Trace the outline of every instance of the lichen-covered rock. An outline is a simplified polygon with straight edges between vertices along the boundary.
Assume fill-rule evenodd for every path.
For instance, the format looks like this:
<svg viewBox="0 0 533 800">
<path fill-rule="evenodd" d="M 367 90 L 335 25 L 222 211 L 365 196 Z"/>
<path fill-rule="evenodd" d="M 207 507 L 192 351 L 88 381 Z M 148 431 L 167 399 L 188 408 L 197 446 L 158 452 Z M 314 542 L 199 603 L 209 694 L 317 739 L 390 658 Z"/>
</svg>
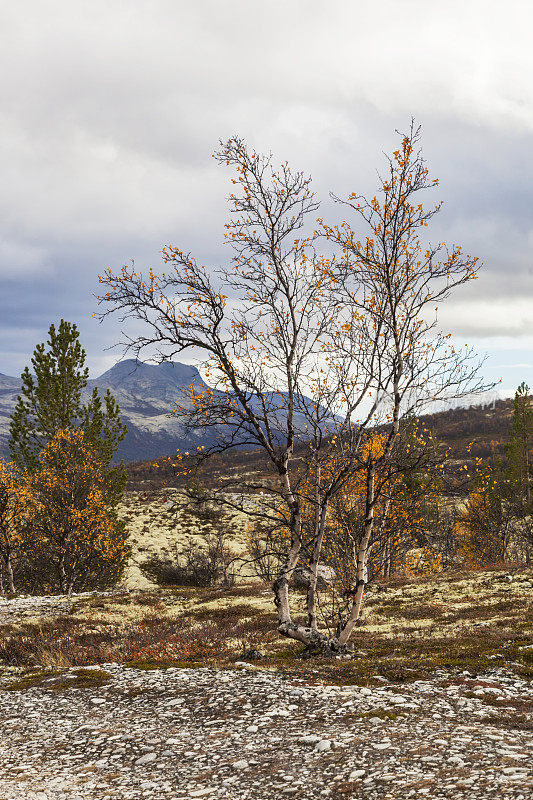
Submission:
<svg viewBox="0 0 533 800">
<path fill-rule="evenodd" d="M 330 567 L 326 565 L 319 565 L 317 569 L 317 587 L 320 589 L 324 589 L 333 584 L 335 577 L 335 571 Z M 295 587 L 307 589 L 309 585 L 311 575 L 309 567 L 298 567 L 294 572 L 292 578 L 292 583 Z"/>
</svg>

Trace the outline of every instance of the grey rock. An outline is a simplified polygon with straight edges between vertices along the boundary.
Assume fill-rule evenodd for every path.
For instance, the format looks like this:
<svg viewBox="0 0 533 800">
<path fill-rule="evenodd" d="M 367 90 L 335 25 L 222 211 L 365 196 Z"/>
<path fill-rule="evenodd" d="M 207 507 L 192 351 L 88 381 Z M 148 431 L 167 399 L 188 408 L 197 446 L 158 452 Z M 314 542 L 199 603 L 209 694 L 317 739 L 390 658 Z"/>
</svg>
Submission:
<svg viewBox="0 0 533 800">
<path fill-rule="evenodd" d="M 331 749 L 332 745 L 332 741 L 327 739 L 323 739 L 319 741 L 318 741 L 315 746 L 315 750 L 319 752 L 323 752 L 328 750 Z"/>
<path fill-rule="evenodd" d="M 361 778 L 366 774 L 366 770 L 364 769 L 359 769 L 352 771 L 349 776 L 349 780 L 355 780 L 359 778 Z"/>
<path fill-rule="evenodd" d="M 325 565 L 319 565 L 317 569 L 317 587 L 324 589 L 331 585 L 335 579 L 335 573 L 333 569 Z M 310 569 L 307 567 L 298 567 L 294 572 L 291 581 L 295 587 L 307 589 L 310 582 Z"/>
<path fill-rule="evenodd" d="M 311 735 L 305 735 L 297 740 L 300 744 L 313 745 L 320 741 L 321 737 L 313 734 L 309 734 Z"/>
<path fill-rule="evenodd" d="M 138 765 L 143 765 L 155 761 L 157 757 L 157 754 L 153 752 L 150 752 L 138 759 L 134 762 Z"/>
</svg>

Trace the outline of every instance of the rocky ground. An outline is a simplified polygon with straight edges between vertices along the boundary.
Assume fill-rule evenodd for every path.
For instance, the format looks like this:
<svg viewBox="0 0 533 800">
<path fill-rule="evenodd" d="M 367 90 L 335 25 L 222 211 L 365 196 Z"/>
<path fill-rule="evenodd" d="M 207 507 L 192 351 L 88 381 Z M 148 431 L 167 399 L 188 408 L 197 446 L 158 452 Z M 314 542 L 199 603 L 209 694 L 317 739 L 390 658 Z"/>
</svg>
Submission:
<svg viewBox="0 0 533 800">
<path fill-rule="evenodd" d="M 533 792 L 531 715 L 520 710 L 533 704 L 533 687 L 514 676 L 497 671 L 481 676 L 436 674 L 434 679 L 400 686 L 383 682 L 381 687 L 313 685 L 244 663 L 223 671 L 210 668 L 139 670 L 110 663 L 89 669 L 5 678 L 0 696 L 0 796 L 6 800 L 67 800 L 217 798 L 265 800 L 281 797 L 342 799 L 347 798 L 447 798 L 475 800 L 498 798 L 527 799 Z"/>
<path fill-rule="evenodd" d="M 368 598 L 365 625 L 358 630 L 354 658 L 303 661 L 282 639 L 267 637 L 275 628 L 268 591 L 256 586 L 215 589 L 98 592 L 68 597 L 17 597 L 0 601 L 0 800 L 216 800 L 274 800 L 293 797 L 299 800 L 377 800 L 415 798 L 466 800 L 528 800 L 533 794 L 532 755 L 533 727 L 533 685 L 531 681 L 531 573 L 491 573 L 379 587 Z M 239 662 L 238 651 L 248 631 L 260 631 L 264 657 L 251 663 Z M 208 619 L 211 629 L 204 653 L 192 648 Z M 235 646 L 222 650 L 233 635 Z"/>
<path fill-rule="evenodd" d="M 89 592 L 79 593 L 70 597 L 65 595 L 33 596 L 29 595 L 16 597 L 8 599 L 0 595 L 0 625 L 8 625 L 12 623 L 18 623 L 37 618 L 42 620 L 47 619 L 53 619 L 60 615 L 69 613 L 74 602 L 97 596 L 102 597 L 109 597 L 115 595 L 114 591 L 106 592 Z"/>
</svg>

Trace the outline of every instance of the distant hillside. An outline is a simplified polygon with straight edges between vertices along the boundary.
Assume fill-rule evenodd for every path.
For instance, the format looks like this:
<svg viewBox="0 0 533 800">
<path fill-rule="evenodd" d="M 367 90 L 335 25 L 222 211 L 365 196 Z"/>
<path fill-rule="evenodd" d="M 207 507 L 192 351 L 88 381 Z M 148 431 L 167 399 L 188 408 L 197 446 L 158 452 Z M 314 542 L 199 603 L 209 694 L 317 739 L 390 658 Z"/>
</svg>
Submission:
<svg viewBox="0 0 533 800">
<path fill-rule="evenodd" d="M 503 457 L 504 453 L 504 447 L 510 432 L 513 409 L 513 399 L 496 400 L 494 404 L 453 409 L 422 417 L 421 421 L 440 439 L 448 446 L 451 458 L 464 458 L 468 456 L 466 449 L 469 446 L 469 454 L 471 458 L 478 456 L 486 459 L 495 456 Z"/>
<path fill-rule="evenodd" d="M 498 400 L 493 405 L 453 409 L 421 417 L 421 421 L 429 431 L 433 432 L 448 450 L 448 470 L 451 486 L 454 486 L 454 476 L 463 465 L 472 466 L 475 456 L 488 460 L 504 456 L 504 447 L 509 435 L 513 405 L 513 400 Z M 236 451 L 212 459 L 204 469 L 202 475 L 202 483 L 209 486 L 244 472 L 259 479 L 271 474 L 267 459 L 261 450 L 251 450 L 246 452 Z M 128 464 L 129 489 L 153 489 L 168 486 L 179 486 L 181 482 L 177 481 L 171 462 L 162 459 Z"/>
<path fill-rule="evenodd" d="M 0 372 L 0 456 L 8 457 L 9 453 L 8 448 L 9 426 L 10 416 L 15 406 L 17 395 L 19 394 L 21 383 L 19 379 L 5 375 Z"/>
</svg>

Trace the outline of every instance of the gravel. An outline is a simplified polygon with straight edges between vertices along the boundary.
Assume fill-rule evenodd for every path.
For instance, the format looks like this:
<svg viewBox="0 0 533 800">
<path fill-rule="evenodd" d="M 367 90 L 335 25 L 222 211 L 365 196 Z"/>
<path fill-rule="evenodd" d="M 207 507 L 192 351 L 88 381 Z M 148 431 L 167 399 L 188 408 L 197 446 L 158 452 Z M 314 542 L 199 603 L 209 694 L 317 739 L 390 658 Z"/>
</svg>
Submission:
<svg viewBox="0 0 533 800">
<path fill-rule="evenodd" d="M 469 698 L 471 676 L 436 675 L 433 679 L 400 686 L 381 685 L 374 688 L 322 686 L 288 678 L 262 668 L 135 670 L 116 664 L 95 666 L 111 675 L 107 684 L 91 689 L 39 687 L 18 691 L 0 691 L 0 797 L 4 800 L 180 800 L 194 798 L 270 800 L 287 797 L 314 800 L 441 798 L 479 800 L 507 798 L 525 800 L 532 795 L 531 730 L 513 725 L 514 707 L 494 708 L 487 692 Z M 506 701 L 533 700 L 533 688 L 514 676 L 495 671 L 482 676 Z M 398 718 L 387 719 L 386 710 Z"/>
</svg>

